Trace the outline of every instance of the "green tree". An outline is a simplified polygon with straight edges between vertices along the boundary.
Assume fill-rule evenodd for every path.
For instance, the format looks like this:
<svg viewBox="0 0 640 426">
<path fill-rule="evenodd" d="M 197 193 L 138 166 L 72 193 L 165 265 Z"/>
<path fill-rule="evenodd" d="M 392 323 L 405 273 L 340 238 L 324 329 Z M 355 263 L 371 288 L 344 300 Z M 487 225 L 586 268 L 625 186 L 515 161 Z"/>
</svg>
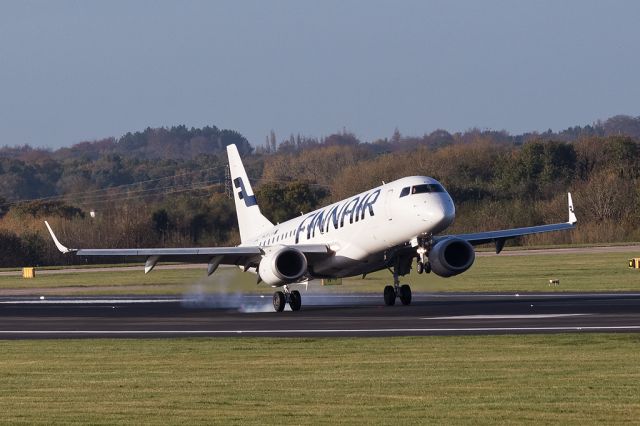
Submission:
<svg viewBox="0 0 640 426">
<path fill-rule="evenodd" d="M 159 236 L 164 237 L 171 230 L 175 229 L 175 223 L 171 220 L 167 211 L 164 207 L 152 213 L 152 225 L 154 230 Z"/>
<path fill-rule="evenodd" d="M 257 190 L 256 195 L 262 211 L 267 217 L 276 222 L 282 222 L 297 216 L 302 212 L 307 212 L 317 208 L 320 202 L 327 194 L 326 189 L 312 185 L 307 182 L 296 181 L 287 184 L 275 183 L 267 183 L 263 185 Z"/>
<path fill-rule="evenodd" d="M 76 218 L 84 218 L 85 214 L 83 210 L 77 207 L 69 205 L 61 201 L 35 201 L 16 204 L 10 211 L 18 216 L 28 215 L 34 218 L 43 218 L 58 217 L 70 220 Z"/>
</svg>

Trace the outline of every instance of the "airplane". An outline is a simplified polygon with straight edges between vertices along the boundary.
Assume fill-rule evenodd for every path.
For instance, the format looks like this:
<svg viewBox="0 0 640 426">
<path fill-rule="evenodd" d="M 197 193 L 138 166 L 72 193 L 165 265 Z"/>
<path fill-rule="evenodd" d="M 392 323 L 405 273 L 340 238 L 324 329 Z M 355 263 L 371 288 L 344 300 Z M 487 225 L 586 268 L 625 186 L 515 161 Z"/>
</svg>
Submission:
<svg viewBox="0 0 640 426">
<path fill-rule="evenodd" d="M 236 146 L 232 144 L 227 149 L 241 244 L 233 247 L 145 248 L 115 249 L 70 249 L 60 243 L 47 221 L 46 226 L 59 252 L 86 256 L 128 256 L 145 260 L 145 273 L 149 273 L 158 262 L 207 263 L 207 275 L 213 274 L 220 265 L 234 265 L 257 275 L 257 282 L 277 288 L 273 296 L 273 309 L 280 313 L 288 303 L 292 311 L 300 311 L 302 303 L 300 291 L 290 289 L 294 284 L 306 284 L 313 279 L 338 279 L 365 275 L 388 268 L 393 275 L 393 284 L 385 286 L 383 293 L 385 305 L 393 306 L 398 298 L 403 305 L 410 305 L 412 297 L 410 285 L 400 283 L 400 277 L 409 274 L 415 259 L 417 273 L 432 272 L 441 277 L 451 277 L 467 271 L 475 261 L 475 246 L 494 242 L 497 255 L 501 252 L 506 240 L 525 235 L 573 229 L 577 221 L 570 192 L 568 196 L 569 217 L 567 222 L 519 228 L 464 234 L 440 235 L 455 219 L 455 207 L 452 198 L 438 180 L 424 176 L 410 176 L 393 181 L 276 225 L 262 215 Z"/>
</svg>

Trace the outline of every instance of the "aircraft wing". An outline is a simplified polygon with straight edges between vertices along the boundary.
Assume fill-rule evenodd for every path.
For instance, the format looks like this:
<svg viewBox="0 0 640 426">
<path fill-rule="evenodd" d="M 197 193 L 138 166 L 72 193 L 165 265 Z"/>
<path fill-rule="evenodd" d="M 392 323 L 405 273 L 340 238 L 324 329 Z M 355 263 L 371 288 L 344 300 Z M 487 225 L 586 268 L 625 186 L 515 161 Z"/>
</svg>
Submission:
<svg viewBox="0 0 640 426">
<path fill-rule="evenodd" d="M 70 249 L 60 243 L 47 221 L 44 221 L 54 242 L 59 251 L 63 253 L 74 253 L 79 256 L 108 256 L 127 257 L 145 259 L 145 273 L 149 273 L 159 261 L 187 263 L 208 263 L 208 274 L 211 275 L 220 264 L 242 266 L 245 270 L 251 267 L 257 267 L 265 252 L 260 246 L 211 247 L 175 248 L 147 248 L 125 249 Z M 331 254 L 327 245 L 297 245 L 294 247 L 309 257 L 325 256 Z"/>
<path fill-rule="evenodd" d="M 505 240 L 522 236 L 540 233 L 555 231 L 565 230 L 574 228 L 577 221 L 574 210 L 571 194 L 568 192 L 568 202 L 569 218 L 568 222 L 536 226 L 517 228 L 502 230 L 474 233 L 439 236 L 433 239 L 436 241 L 453 237 L 462 239 L 467 241 L 473 245 L 479 245 L 494 242 L 496 245 L 496 253 L 499 253 L 503 248 Z"/>
</svg>

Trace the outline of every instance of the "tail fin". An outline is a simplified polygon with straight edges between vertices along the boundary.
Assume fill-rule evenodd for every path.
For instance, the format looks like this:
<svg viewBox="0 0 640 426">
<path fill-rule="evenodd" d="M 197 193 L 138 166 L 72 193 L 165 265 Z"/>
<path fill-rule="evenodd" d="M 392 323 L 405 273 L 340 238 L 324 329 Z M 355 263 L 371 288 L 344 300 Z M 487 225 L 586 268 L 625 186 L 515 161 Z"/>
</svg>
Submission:
<svg viewBox="0 0 640 426">
<path fill-rule="evenodd" d="M 245 242 L 254 238 L 270 228 L 274 226 L 268 219 L 261 214 L 259 207 L 247 176 L 238 151 L 236 145 L 232 144 L 227 146 L 227 151 L 234 194 L 234 198 L 240 234 L 241 241 Z"/>
</svg>

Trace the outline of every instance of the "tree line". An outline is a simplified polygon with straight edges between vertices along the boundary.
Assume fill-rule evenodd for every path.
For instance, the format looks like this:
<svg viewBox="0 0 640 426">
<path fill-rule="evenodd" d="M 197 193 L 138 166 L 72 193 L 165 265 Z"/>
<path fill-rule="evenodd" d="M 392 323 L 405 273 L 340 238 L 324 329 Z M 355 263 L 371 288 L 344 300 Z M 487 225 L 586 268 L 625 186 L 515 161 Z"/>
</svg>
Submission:
<svg viewBox="0 0 640 426">
<path fill-rule="evenodd" d="M 50 240 L 42 221 L 49 219 L 66 244 L 97 247 L 208 246 L 238 244 L 237 224 L 226 173 L 226 144 L 238 143 L 263 213 L 274 222 L 281 222 L 304 212 L 407 175 L 429 175 L 441 181 L 457 203 L 457 221 L 448 232 L 464 232 L 522 226 L 566 220 L 566 191 L 572 191 L 580 223 L 573 232 L 529 237 L 518 242 L 527 244 L 635 241 L 639 239 L 640 175 L 640 136 L 633 133 L 638 119 L 616 117 L 592 126 L 559 132 L 511 136 L 504 132 L 472 130 L 451 134 L 442 130 L 418 137 L 405 137 L 397 129 L 390 138 L 364 143 L 345 130 L 321 139 L 295 135 L 277 141 L 274 133 L 266 137 L 265 145 L 253 149 L 238 132 L 219 130 L 214 126 L 194 130 L 181 126 L 130 133 L 119 139 L 88 142 L 54 151 L 21 147 L 0 149 L 0 267 L 66 263 L 78 260 L 58 253 Z M 613 123 L 626 132 L 612 130 Z"/>
</svg>

